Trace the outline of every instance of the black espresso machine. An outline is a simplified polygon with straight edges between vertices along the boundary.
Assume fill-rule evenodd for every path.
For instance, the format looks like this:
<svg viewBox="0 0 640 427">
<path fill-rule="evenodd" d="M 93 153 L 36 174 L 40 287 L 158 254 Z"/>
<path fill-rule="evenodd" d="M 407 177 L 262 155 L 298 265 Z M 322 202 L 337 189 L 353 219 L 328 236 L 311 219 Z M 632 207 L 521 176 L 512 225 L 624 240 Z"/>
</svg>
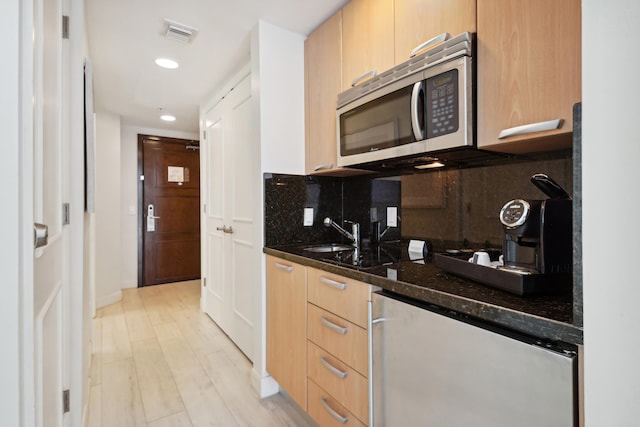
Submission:
<svg viewBox="0 0 640 427">
<path fill-rule="evenodd" d="M 572 200 L 563 188 L 545 174 L 534 174 L 530 181 L 550 198 L 543 200 L 533 200 L 515 199 L 506 203 L 500 211 L 499 218 L 504 230 L 503 251 L 504 267 L 510 269 L 521 270 L 525 273 L 537 274 L 572 273 Z"/>
<path fill-rule="evenodd" d="M 500 209 L 499 218 L 504 231 L 503 244 L 503 254 L 498 261 L 496 253 L 491 253 L 491 262 L 481 265 L 475 262 L 481 252 L 477 252 L 470 259 L 468 254 L 460 256 L 451 254 L 435 254 L 434 259 L 436 265 L 452 273 L 498 288 L 521 295 L 547 294 L 567 292 L 572 286 L 573 255 L 572 238 L 572 200 L 564 189 L 546 174 L 536 174 L 531 177 L 531 182 L 547 195 L 547 200 L 514 199 L 509 201 Z"/>
</svg>

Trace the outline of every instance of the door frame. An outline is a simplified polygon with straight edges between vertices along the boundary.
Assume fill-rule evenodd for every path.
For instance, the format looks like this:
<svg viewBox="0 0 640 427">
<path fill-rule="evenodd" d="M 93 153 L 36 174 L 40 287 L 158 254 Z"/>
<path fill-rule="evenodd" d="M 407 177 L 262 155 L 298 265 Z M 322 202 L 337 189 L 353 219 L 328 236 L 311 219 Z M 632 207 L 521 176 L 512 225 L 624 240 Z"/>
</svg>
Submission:
<svg viewBox="0 0 640 427">
<path fill-rule="evenodd" d="M 35 424 L 35 359 L 26 355 L 34 355 L 33 285 L 34 279 L 33 219 L 34 215 L 33 199 L 34 195 L 33 162 L 33 109 L 26 100 L 32 98 L 34 90 L 33 79 L 33 44 L 28 41 L 27 35 L 34 32 L 34 0 L 12 0 L 12 4 L 5 4 L 3 8 L 7 18 L 0 30 L 4 36 L 0 38 L 4 52 L 10 55 L 7 61 L 20 64 L 20 69 L 9 75 L 9 70 L 0 70 L 2 92 L 1 111 L 5 114 L 9 113 L 7 123 L 13 123 L 12 127 L 3 130 L 10 141 L 15 139 L 15 144 L 9 144 L 10 153 L 0 158 L 3 193 L 8 207 L 0 212 L 0 226 L 7 237 L 0 261 L 7 283 L 14 286 L 4 291 L 0 311 L 3 323 L 9 320 L 8 327 L 1 328 L 0 337 L 11 353 L 4 356 L 0 365 L 4 387 L 1 406 L 4 422 L 13 425 L 27 426 Z M 19 178 L 16 184 L 15 175 Z M 11 250 L 19 247 L 19 251 Z"/>
<path fill-rule="evenodd" d="M 180 138 L 138 133 L 137 159 L 137 195 L 138 193 L 137 208 L 138 213 L 137 222 L 138 267 L 137 288 L 142 287 L 144 282 L 144 254 L 145 250 L 144 245 L 145 222 L 146 210 L 144 206 L 144 181 L 142 178 L 144 174 L 144 139 L 151 139 L 159 142 L 172 143 L 184 143 L 191 142 L 195 145 L 200 145 L 200 141 L 186 138 Z M 202 192 L 201 185 L 199 187 L 200 194 Z"/>
</svg>

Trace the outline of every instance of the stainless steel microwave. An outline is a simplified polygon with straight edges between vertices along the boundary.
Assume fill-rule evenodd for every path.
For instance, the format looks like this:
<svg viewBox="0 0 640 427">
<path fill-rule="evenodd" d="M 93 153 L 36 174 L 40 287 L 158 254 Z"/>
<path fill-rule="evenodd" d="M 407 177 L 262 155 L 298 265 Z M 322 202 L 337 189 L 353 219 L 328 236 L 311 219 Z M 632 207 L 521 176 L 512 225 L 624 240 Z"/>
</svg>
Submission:
<svg viewBox="0 0 640 427">
<path fill-rule="evenodd" d="M 338 166 L 370 165 L 395 159 L 415 158 L 421 155 L 438 163 L 438 154 L 462 148 L 474 148 L 473 68 L 473 33 L 462 33 L 419 55 L 338 95 L 337 122 Z"/>
</svg>

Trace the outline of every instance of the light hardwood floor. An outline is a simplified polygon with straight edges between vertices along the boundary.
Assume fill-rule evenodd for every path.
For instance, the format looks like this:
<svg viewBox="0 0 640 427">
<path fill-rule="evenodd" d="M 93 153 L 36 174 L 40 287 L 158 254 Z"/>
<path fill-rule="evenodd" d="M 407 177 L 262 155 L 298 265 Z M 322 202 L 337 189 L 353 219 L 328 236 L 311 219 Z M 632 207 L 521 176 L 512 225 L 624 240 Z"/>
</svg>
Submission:
<svg viewBox="0 0 640 427">
<path fill-rule="evenodd" d="M 190 281 L 171 284 L 124 290 L 121 302 L 99 309 L 93 323 L 93 340 L 89 413 L 89 427 L 113 427 L 136 426 L 152 427 L 223 426 L 296 426 L 316 426 L 305 414 L 287 398 L 280 394 L 261 400 L 250 384 L 251 364 L 214 322 L 199 310 L 200 281 Z"/>
</svg>

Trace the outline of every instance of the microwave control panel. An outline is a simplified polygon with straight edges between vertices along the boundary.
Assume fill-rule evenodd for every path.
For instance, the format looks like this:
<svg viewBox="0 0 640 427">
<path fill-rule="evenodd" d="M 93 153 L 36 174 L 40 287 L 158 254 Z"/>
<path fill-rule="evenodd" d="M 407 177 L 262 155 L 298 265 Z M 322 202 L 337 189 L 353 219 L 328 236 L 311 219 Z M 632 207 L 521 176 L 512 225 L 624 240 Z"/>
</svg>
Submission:
<svg viewBox="0 0 640 427">
<path fill-rule="evenodd" d="M 459 127 L 459 103 L 458 70 L 454 69 L 427 79 L 425 87 L 426 125 L 426 137 L 428 139 L 448 134 L 455 133 Z"/>
</svg>

